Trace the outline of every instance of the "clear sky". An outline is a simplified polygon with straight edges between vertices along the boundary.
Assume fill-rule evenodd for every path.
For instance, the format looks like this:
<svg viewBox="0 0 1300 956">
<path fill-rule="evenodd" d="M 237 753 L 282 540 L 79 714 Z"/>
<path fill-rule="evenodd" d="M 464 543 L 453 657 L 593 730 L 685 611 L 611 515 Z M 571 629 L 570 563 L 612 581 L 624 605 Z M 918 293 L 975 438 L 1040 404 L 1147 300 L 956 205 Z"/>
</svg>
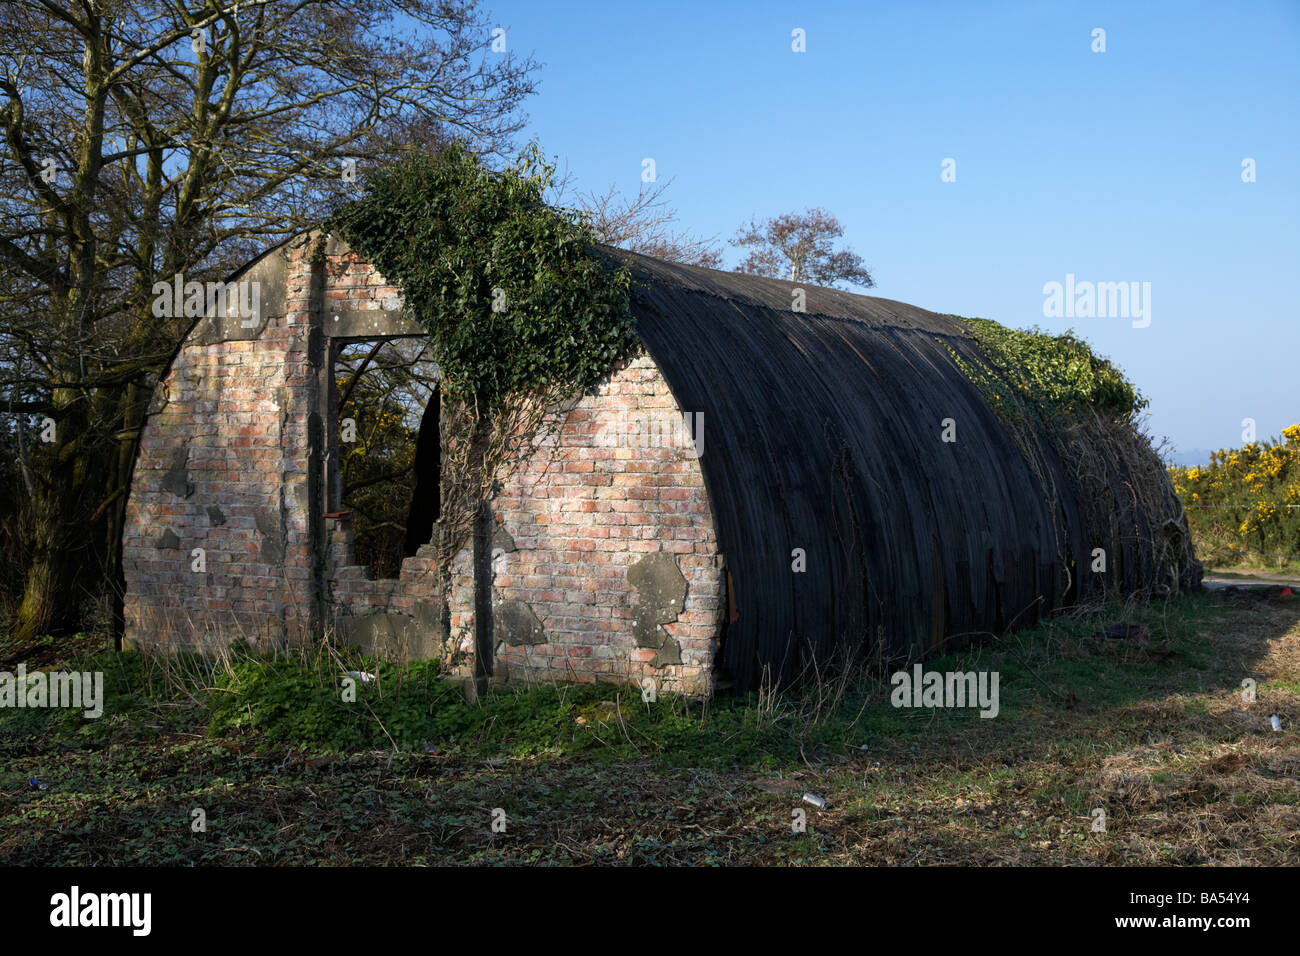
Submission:
<svg viewBox="0 0 1300 956">
<path fill-rule="evenodd" d="M 1253 418 L 1263 438 L 1300 418 L 1300 2 L 952 2 L 734 3 L 484 0 L 512 50 L 541 60 L 540 93 L 528 102 L 529 134 L 565 163 L 581 189 L 638 190 L 643 158 L 651 157 L 686 230 L 727 239 L 748 219 L 821 205 L 839 217 L 848 243 L 875 272 L 875 294 L 931 309 L 1058 331 L 1071 328 L 1120 365 L 1150 399 L 1150 430 L 1182 450 L 1240 446 L 1243 418 Z M 1045 318 L 1043 286 L 1074 281 L 1150 283 L 1150 325 L 1136 329 L 1129 318 Z M 806 53 L 790 49 L 795 28 L 806 31 Z M 942 182 L 943 161 L 954 159 L 956 182 Z M 1244 183 L 1242 162 L 1254 159 L 1256 182 Z M 1105 30 L 1105 52 L 1093 52 L 1095 28 Z M 728 268 L 740 257 L 728 246 Z"/>
</svg>

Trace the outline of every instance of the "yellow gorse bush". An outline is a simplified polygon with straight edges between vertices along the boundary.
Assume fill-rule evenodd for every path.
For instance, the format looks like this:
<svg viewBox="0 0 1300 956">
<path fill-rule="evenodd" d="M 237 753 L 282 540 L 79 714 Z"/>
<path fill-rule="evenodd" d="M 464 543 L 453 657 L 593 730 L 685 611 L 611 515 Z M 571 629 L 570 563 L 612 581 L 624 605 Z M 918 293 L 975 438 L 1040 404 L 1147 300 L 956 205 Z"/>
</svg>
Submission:
<svg viewBox="0 0 1300 956">
<path fill-rule="evenodd" d="M 1213 451 L 1209 465 L 1169 469 L 1173 483 L 1187 510 L 1188 520 L 1199 554 L 1209 565 L 1232 565 L 1249 554 L 1290 556 L 1262 562 L 1281 565 L 1300 565 L 1300 513 L 1300 423 L 1282 429 L 1281 441 L 1252 442 L 1239 449 Z"/>
</svg>

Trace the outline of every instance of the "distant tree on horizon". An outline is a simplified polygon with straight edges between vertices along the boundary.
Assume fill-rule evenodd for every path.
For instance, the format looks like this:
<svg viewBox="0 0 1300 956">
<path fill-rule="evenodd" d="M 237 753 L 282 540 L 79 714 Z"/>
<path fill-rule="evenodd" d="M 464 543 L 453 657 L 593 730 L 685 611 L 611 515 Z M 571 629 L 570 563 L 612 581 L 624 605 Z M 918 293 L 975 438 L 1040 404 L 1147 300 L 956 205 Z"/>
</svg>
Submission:
<svg viewBox="0 0 1300 956">
<path fill-rule="evenodd" d="M 750 250 L 747 258 L 736 267 L 737 272 L 833 287 L 842 282 L 871 289 L 876 283 L 859 255 L 848 249 L 834 250 L 834 241 L 843 235 L 843 228 L 834 215 L 821 208 L 813 208 L 800 213 L 787 213 L 760 222 L 754 219 L 730 241 L 730 245 Z"/>
</svg>

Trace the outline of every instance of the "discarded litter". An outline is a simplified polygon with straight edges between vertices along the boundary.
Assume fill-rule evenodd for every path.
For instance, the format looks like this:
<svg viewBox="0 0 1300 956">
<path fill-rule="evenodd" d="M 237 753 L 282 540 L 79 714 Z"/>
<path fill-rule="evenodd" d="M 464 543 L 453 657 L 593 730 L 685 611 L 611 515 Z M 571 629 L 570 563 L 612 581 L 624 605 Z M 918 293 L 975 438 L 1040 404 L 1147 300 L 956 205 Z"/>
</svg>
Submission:
<svg viewBox="0 0 1300 956">
<path fill-rule="evenodd" d="M 827 803 L 824 798 L 810 792 L 805 792 L 802 798 L 803 802 L 811 805 L 820 810 L 825 809 Z"/>
<path fill-rule="evenodd" d="M 31 778 L 29 781 L 30 788 L 40 791 L 45 791 L 49 789 L 49 785 L 40 781 L 35 778 Z"/>
<path fill-rule="evenodd" d="M 439 752 L 439 748 L 431 742 L 426 741 L 422 745 L 423 751 L 431 755 L 437 755 Z"/>
<path fill-rule="evenodd" d="M 1270 716 L 1270 721 L 1271 727 L 1274 732 L 1281 732 L 1282 726 L 1281 718 L 1276 714 Z"/>
<path fill-rule="evenodd" d="M 365 672 L 355 671 L 348 671 L 346 675 L 364 683 L 369 683 L 374 681 L 377 679 L 375 675 Z"/>
</svg>

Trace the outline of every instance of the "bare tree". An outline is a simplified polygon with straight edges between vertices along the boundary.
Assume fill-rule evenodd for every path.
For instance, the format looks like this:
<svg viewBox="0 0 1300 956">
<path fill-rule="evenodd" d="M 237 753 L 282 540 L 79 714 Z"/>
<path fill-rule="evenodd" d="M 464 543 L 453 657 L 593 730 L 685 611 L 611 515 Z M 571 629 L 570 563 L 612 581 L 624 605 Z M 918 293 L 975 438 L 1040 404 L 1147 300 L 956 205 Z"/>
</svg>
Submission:
<svg viewBox="0 0 1300 956">
<path fill-rule="evenodd" d="M 6 426 L 22 435 L 39 415 L 54 422 L 54 442 L 18 442 L 27 451 L 18 488 L 30 533 L 28 574 L 14 630 L 19 639 L 72 626 L 79 566 L 94 557 L 111 584 L 120 582 L 119 543 L 130 466 L 152 386 L 193 317 L 153 315 L 153 283 L 183 272 L 187 279 L 219 279 L 260 249 L 309 225 L 350 185 L 349 160 L 364 169 L 413 145 L 424 147 L 451 131 L 483 153 L 500 152 L 524 122 L 517 107 L 532 90 L 533 61 L 491 50 L 490 24 L 474 0 L 96 0 L 8 0 L 0 10 L 0 410 L 16 415 Z"/>
<path fill-rule="evenodd" d="M 717 269 L 721 264 L 721 250 L 714 238 L 703 238 L 682 232 L 678 226 L 677 214 L 668 203 L 664 195 L 672 180 L 653 183 L 643 183 L 634 199 L 623 196 L 612 183 L 604 193 L 590 192 L 576 194 L 576 207 L 588 216 L 595 234 L 603 243 L 654 258 Z M 563 184 L 555 201 L 563 202 Z"/>
<path fill-rule="evenodd" d="M 788 213 L 759 222 L 754 219 L 731 240 L 731 245 L 750 249 L 748 256 L 737 268 L 739 272 L 835 287 L 842 282 L 867 288 L 875 286 L 874 279 L 860 257 L 849 249 L 834 250 L 834 241 L 843 235 L 843 228 L 835 217 L 824 209 L 814 208 L 801 213 Z"/>
</svg>

